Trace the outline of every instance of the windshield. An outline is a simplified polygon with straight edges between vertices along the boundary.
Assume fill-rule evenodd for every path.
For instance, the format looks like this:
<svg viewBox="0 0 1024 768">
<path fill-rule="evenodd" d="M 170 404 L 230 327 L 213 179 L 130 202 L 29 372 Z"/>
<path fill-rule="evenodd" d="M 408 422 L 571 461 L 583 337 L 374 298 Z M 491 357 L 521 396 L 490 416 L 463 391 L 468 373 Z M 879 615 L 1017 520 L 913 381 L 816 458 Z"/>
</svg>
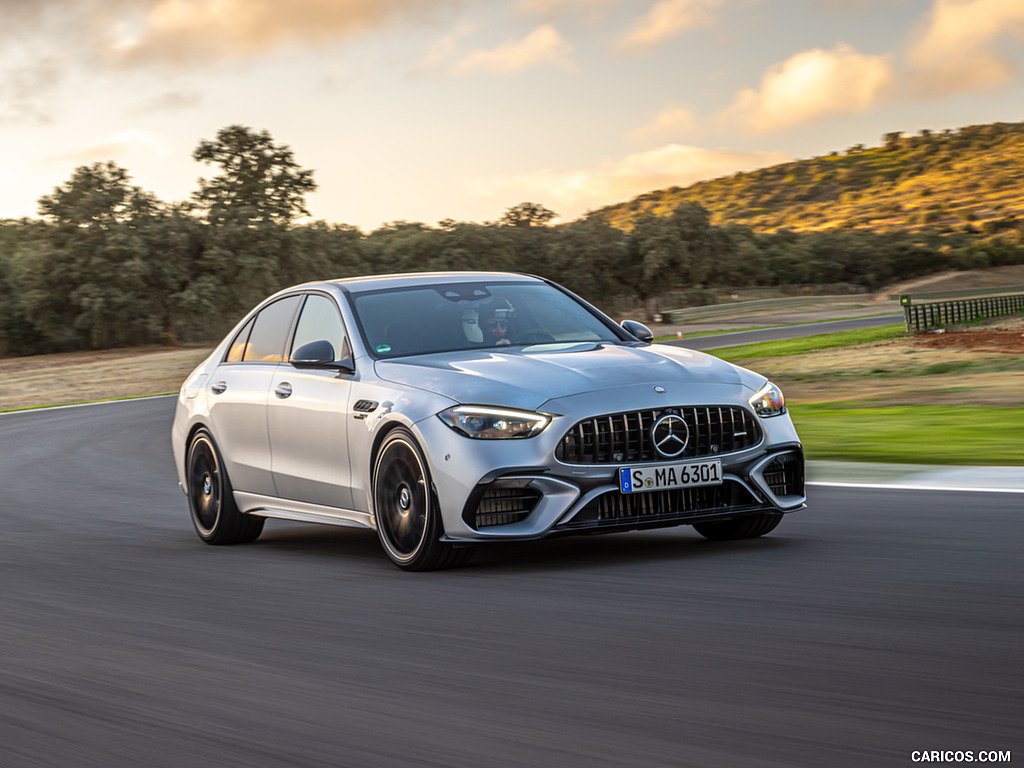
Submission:
<svg viewBox="0 0 1024 768">
<path fill-rule="evenodd" d="M 550 285 L 539 283 L 491 283 L 469 282 L 353 293 L 353 307 L 369 349 L 382 358 L 459 350 L 557 344 L 620 342 L 624 337 L 573 298 Z"/>
</svg>

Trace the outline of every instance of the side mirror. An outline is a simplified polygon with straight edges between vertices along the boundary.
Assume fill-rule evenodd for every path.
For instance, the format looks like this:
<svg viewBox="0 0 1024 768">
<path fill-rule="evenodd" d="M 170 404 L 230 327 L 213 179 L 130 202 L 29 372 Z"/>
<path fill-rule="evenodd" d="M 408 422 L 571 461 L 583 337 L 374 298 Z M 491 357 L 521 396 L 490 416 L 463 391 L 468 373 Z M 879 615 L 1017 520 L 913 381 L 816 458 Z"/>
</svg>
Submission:
<svg viewBox="0 0 1024 768">
<path fill-rule="evenodd" d="M 620 325 L 625 330 L 639 340 L 650 344 L 654 338 L 653 332 L 646 326 L 639 322 L 631 320 L 623 320 Z"/>
<path fill-rule="evenodd" d="M 347 356 L 339 361 L 335 361 L 335 351 L 333 345 L 327 340 L 316 340 L 303 345 L 294 351 L 289 359 L 289 363 L 299 369 L 336 369 L 342 372 L 354 372 L 351 357 Z"/>
</svg>

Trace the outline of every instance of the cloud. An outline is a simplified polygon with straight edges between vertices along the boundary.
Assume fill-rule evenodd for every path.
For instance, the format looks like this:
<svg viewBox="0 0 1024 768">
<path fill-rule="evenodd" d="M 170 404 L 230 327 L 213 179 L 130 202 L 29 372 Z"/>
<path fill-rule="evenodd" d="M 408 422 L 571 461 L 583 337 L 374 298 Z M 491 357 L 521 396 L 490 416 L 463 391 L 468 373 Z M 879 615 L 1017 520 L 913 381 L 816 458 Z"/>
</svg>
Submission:
<svg viewBox="0 0 1024 768">
<path fill-rule="evenodd" d="M 475 30 L 475 26 L 470 24 L 462 24 L 455 31 L 432 43 L 418 66 L 417 71 L 423 73 L 437 70 L 443 68 L 446 63 L 457 56 L 460 42 Z"/>
<path fill-rule="evenodd" d="M 618 0 L 516 0 L 515 9 L 521 13 L 551 17 L 558 17 L 570 15 L 589 14 L 601 11 L 620 1 Z"/>
<path fill-rule="evenodd" d="M 50 57 L 11 71 L 4 72 L 0 84 L 0 124 L 44 124 L 50 122 L 51 118 L 50 112 L 43 106 L 43 100 L 60 84 L 61 74 L 56 61 Z"/>
<path fill-rule="evenodd" d="M 836 114 L 854 114 L 863 112 L 886 98 L 890 92 L 894 78 L 888 56 L 862 55 L 848 45 L 840 44 L 830 51 L 816 49 L 802 52 L 766 70 L 759 89 L 745 89 L 738 94 L 733 104 L 722 115 L 726 120 L 737 122 L 755 132 L 779 131 Z"/>
<path fill-rule="evenodd" d="M 49 156 L 44 161 L 49 164 L 65 164 L 69 162 L 79 165 L 112 160 L 116 162 L 128 158 L 149 154 L 166 155 L 169 149 L 164 143 L 146 133 L 131 129 L 122 132 L 101 142 L 77 148 L 67 152 Z"/>
<path fill-rule="evenodd" d="M 1013 64 L 997 46 L 1011 40 L 1024 41 L 1024 0 L 936 0 L 919 31 L 913 38 L 907 54 L 907 62 L 916 87 L 926 95 L 944 95 L 968 90 L 997 88 L 1011 81 L 1017 74 Z"/>
<path fill-rule="evenodd" d="M 326 45 L 392 23 L 401 18 L 420 18 L 452 4 L 452 0 L 291 0 L 285 3 L 278 0 L 152 0 L 135 3 L 135 13 L 123 12 L 118 18 L 108 12 L 100 49 L 109 60 L 123 64 L 153 62 L 175 66 L 184 66 L 208 61 L 248 57 L 289 44 Z"/>
<path fill-rule="evenodd" d="M 745 153 L 671 144 L 654 150 L 629 155 L 619 160 L 607 162 L 595 169 L 564 172 L 542 171 L 526 174 L 477 180 L 471 184 L 473 194 L 491 197 L 499 204 L 509 200 L 535 200 L 560 212 L 563 221 L 578 216 L 587 210 L 629 199 L 639 194 L 672 186 L 685 186 L 701 180 L 716 178 L 736 172 L 785 162 L 789 157 L 780 152 L 759 152 Z"/>
<path fill-rule="evenodd" d="M 198 106 L 203 103 L 203 98 L 200 93 L 193 91 L 171 91 L 155 96 L 140 104 L 133 110 L 133 114 L 139 115 L 156 114 L 183 110 Z"/>
<path fill-rule="evenodd" d="M 631 137 L 638 140 L 662 140 L 676 138 L 693 132 L 696 126 L 696 119 L 692 112 L 683 108 L 672 108 L 661 111 L 653 121 L 630 132 Z"/>
<path fill-rule="evenodd" d="M 615 46 L 620 50 L 634 52 L 654 47 L 691 29 L 712 24 L 716 18 L 715 10 L 721 5 L 722 0 L 659 0 L 645 15 L 636 20 L 629 30 L 619 40 Z"/>
<path fill-rule="evenodd" d="M 524 39 L 507 41 L 492 49 L 476 49 L 458 58 L 446 70 L 449 75 L 460 76 L 482 73 L 503 74 L 513 74 L 535 66 L 551 65 L 567 71 L 577 71 L 578 67 L 572 59 L 573 49 L 551 25 L 543 25 L 530 32 Z M 434 56 L 435 65 L 440 63 L 440 57 Z M 449 55 L 455 50 L 452 46 L 445 54 Z"/>
</svg>

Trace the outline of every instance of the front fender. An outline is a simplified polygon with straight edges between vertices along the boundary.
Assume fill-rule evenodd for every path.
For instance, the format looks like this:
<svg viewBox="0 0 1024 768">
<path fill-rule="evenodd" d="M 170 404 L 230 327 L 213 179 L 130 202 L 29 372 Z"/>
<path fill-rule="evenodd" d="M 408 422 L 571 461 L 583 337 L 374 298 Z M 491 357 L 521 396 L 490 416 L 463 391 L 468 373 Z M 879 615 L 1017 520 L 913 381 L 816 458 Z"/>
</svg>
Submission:
<svg viewBox="0 0 1024 768">
<path fill-rule="evenodd" d="M 424 435 L 418 425 L 436 417 L 437 413 L 458 403 L 450 398 L 417 390 L 407 390 L 377 382 L 360 384 L 353 396 L 352 402 L 362 399 L 373 401 L 378 404 L 374 410 L 366 414 L 352 413 L 354 426 L 349 429 L 349 443 L 348 447 L 351 475 L 353 479 L 353 505 L 356 510 L 372 513 L 372 477 L 373 463 L 380 444 L 388 432 L 397 427 L 404 427 L 410 431 L 423 451 L 433 477 L 433 457 Z"/>
</svg>

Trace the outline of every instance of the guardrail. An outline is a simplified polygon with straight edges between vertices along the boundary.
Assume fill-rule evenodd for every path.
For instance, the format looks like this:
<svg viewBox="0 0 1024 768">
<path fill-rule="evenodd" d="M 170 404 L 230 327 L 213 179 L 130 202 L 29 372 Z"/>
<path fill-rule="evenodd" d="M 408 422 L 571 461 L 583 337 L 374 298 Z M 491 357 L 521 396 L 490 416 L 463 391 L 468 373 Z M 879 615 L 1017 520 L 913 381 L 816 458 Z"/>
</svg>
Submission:
<svg viewBox="0 0 1024 768">
<path fill-rule="evenodd" d="M 952 299 L 985 298 L 1010 294 L 1024 293 L 1024 285 L 1017 286 L 993 287 L 963 289 L 929 292 L 915 292 L 911 294 L 900 294 L 901 302 L 904 297 L 911 298 L 915 301 L 923 301 L 939 299 Z"/>
<path fill-rule="evenodd" d="M 922 332 L 942 327 L 973 322 L 981 318 L 994 318 L 1024 312 L 1024 293 L 1012 295 L 991 296 L 948 301 L 929 301 L 925 303 L 913 303 L 915 295 L 900 295 L 900 302 L 903 308 L 908 332 Z"/>
</svg>

